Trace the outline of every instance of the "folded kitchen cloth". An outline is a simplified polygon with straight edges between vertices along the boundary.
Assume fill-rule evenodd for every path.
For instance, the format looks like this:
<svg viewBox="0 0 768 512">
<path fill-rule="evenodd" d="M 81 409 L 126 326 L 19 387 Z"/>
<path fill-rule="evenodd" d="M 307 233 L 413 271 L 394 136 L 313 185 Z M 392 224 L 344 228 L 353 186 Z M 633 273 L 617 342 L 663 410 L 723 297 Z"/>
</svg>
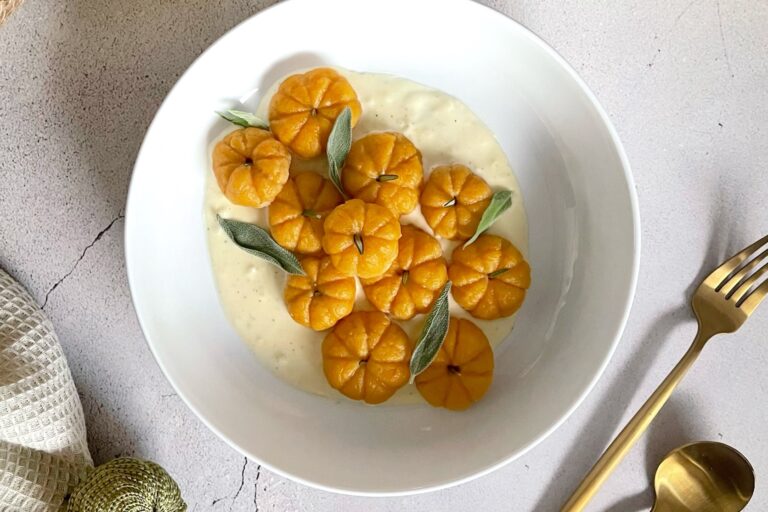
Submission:
<svg viewBox="0 0 768 512">
<path fill-rule="evenodd" d="M 0 268 L 0 511 L 49 512 L 182 512 L 187 509 L 177 485 L 164 469 L 149 461 L 131 458 L 116 459 L 94 469 L 87 445 L 83 411 L 66 360 L 51 324 L 26 291 Z"/>
<path fill-rule="evenodd" d="M 85 422 L 80 400 L 59 342 L 51 324 L 29 294 L 4 271 L 0 268 L 0 510 L 41 511 L 64 510 L 63 505 L 66 496 L 72 487 L 78 483 L 92 463 L 87 445 Z"/>
</svg>

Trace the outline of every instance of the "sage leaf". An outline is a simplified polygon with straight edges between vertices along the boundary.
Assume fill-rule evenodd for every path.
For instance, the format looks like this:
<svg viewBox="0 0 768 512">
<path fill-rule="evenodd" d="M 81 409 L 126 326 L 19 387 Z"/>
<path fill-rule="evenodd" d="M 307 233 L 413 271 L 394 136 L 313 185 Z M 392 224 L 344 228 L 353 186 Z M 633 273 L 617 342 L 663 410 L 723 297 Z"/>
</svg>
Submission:
<svg viewBox="0 0 768 512">
<path fill-rule="evenodd" d="M 223 118 L 237 125 L 245 127 L 254 127 L 264 129 L 268 129 L 269 127 L 267 122 L 252 114 L 244 111 L 234 110 L 228 110 L 224 111 L 217 111 L 216 113 Z"/>
<path fill-rule="evenodd" d="M 277 266 L 290 274 L 299 275 L 306 275 L 300 263 L 292 253 L 276 243 L 265 229 L 255 225 L 230 219 L 225 219 L 217 215 L 217 220 L 229 238 L 240 248 Z"/>
<path fill-rule="evenodd" d="M 345 107 L 337 117 L 329 136 L 327 144 L 327 157 L 328 161 L 329 177 L 344 198 L 347 199 L 348 197 L 343 188 L 341 181 L 341 171 L 351 147 L 352 139 L 352 130 L 351 119 L 352 113 L 350 107 Z"/>
<path fill-rule="evenodd" d="M 412 383 L 417 375 L 424 371 L 433 362 L 446 337 L 450 323 L 449 302 L 449 293 L 452 285 L 451 281 L 447 281 L 440 293 L 426 319 L 412 355 L 409 366 L 411 375 L 410 382 Z"/>
<path fill-rule="evenodd" d="M 501 268 L 488 274 L 488 279 L 492 279 L 501 275 L 510 270 L 510 268 Z"/>
<path fill-rule="evenodd" d="M 498 219 L 512 204 L 512 192 L 508 190 L 502 190 L 494 193 L 489 204 L 483 213 L 477 228 L 472 237 L 464 243 L 463 247 L 465 248 L 472 243 Z"/>
<path fill-rule="evenodd" d="M 359 234 L 354 234 L 353 237 L 353 241 L 358 251 L 361 256 L 364 252 L 364 243 L 361 235 Z"/>
</svg>

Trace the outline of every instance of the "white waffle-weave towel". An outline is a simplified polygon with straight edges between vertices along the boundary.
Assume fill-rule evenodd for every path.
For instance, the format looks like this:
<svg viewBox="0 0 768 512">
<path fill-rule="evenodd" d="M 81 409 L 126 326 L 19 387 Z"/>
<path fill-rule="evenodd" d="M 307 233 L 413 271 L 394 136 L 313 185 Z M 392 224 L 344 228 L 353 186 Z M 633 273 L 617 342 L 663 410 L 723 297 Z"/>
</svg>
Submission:
<svg viewBox="0 0 768 512">
<path fill-rule="evenodd" d="M 0 511 L 19 511 L 30 512 L 63 510 L 65 496 L 92 463 L 87 445 L 85 423 L 81 404 L 68 366 L 57 337 L 50 322 L 28 293 L 4 271 L 0 268 Z"/>
</svg>

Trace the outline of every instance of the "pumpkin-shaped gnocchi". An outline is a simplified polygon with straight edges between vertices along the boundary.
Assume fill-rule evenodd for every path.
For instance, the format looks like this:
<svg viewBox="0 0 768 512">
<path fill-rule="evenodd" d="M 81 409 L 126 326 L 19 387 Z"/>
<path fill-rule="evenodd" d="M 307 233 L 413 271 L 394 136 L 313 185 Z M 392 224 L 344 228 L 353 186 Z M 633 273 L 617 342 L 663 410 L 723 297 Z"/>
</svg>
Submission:
<svg viewBox="0 0 768 512">
<path fill-rule="evenodd" d="M 271 233 L 276 242 L 285 248 L 300 254 L 314 254 L 322 251 L 323 221 L 330 211 L 342 202 L 342 198 L 331 181 L 314 172 L 304 172 L 289 178 L 284 187 L 269 207 L 269 221 Z"/>
<path fill-rule="evenodd" d="M 411 212 L 417 206 L 423 179 L 423 170 L 420 151 L 403 134 L 392 132 L 369 134 L 353 142 L 341 175 L 343 187 L 351 196 L 370 203 L 376 203 L 386 207 L 397 216 Z"/>
<path fill-rule="evenodd" d="M 490 203 L 492 192 L 487 183 L 468 168 L 462 165 L 437 166 L 430 174 L 422 192 L 420 199 L 422 213 L 435 234 L 441 237 L 452 240 L 467 240 L 473 235 L 485 210 Z"/>
<path fill-rule="evenodd" d="M 454 250 L 449 268 L 449 277 L 453 284 L 452 294 L 457 303 L 475 317 L 490 320 L 514 314 L 522 304 L 531 281 L 530 268 L 520 252 L 512 243 L 498 236 L 485 234 L 465 248 L 458 247 Z"/>
<path fill-rule="evenodd" d="M 448 331 L 444 342 L 430 366 L 416 377 L 415 381 L 418 391 L 427 402 L 436 407 L 444 407 L 451 410 L 464 410 L 483 397 L 492 383 L 494 366 L 493 353 L 487 338 L 480 328 L 468 320 L 451 317 Z"/>
<path fill-rule="evenodd" d="M 243 206 L 260 207 L 269 205 L 278 194 L 288 179 L 291 160 L 291 155 L 284 145 L 274 138 L 270 132 L 257 128 L 250 127 L 237 130 L 229 134 L 214 147 L 212 158 L 214 175 L 221 190 L 232 203 Z"/>
<path fill-rule="evenodd" d="M 401 235 L 401 227 L 398 221 L 389 210 L 379 205 L 366 203 L 358 199 L 352 199 L 337 207 L 325 218 L 322 242 L 324 251 L 329 255 L 334 266 L 344 274 L 357 276 L 361 278 L 371 278 L 383 274 L 396 258 L 398 251 L 398 241 Z"/>
<path fill-rule="evenodd" d="M 355 278 L 344 275 L 334 268 L 327 256 L 322 257 L 304 256 L 300 261 L 305 272 L 305 276 L 295 275 L 290 275 L 285 283 L 284 298 L 289 313 L 296 322 L 318 331 L 328 329 L 334 325 L 342 318 L 350 314 L 354 305 L 356 290 Z"/>
<path fill-rule="evenodd" d="M 386 401 L 401 387 L 407 383 L 410 377 L 409 364 L 412 348 L 411 343 L 403 329 L 389 319 L 384 313 L 371 311 L 358 311 L 341 320 L 325 338 L 322 344 L 323 370 L 328 383 L 347 397 L 356 400 L 362 400 L 370 404 L 377 404 Z"/>
<path fill-rule="evenodd" d="M 418 314 L 428 311 L 447 280 L 447 267 L 440 244 L 435 238 L 416 227 L 406 224 L 402 229 L 402 235 L 399 241 L 398 254 L 390 267 L 379 277 L 361 280 L 366 297 L 373 306 L 397 319 L 407 320 Z"/>
<path fill-rule="evenodd" d="M 285 79 L 271 99 L 269 110 L 270 128 L 277 138 L 292 150 L 297 155 L 303 158 L 313 158 L 324 152 L 330 132 L 336 119 L 345 107 L 350 107 L 353 127 L 361 114 L 361 105 L 354 90 L 347 80 L 332 68 L 317 68 L 302 74 L 295 74 Z"/>
</svg>

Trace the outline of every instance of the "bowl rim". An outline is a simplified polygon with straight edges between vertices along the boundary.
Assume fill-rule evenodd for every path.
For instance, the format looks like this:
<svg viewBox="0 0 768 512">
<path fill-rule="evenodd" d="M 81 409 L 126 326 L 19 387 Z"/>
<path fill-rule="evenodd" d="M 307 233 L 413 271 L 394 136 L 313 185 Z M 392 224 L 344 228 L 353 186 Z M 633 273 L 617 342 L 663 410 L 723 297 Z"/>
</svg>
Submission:
<svg viewBox="0 0 768 512">
<path fill-rule="evenodd" d="M 134 180 L 137 168 L 145 149 L 147 133 L 151 131 L 168 100 L 179 84 L 200 62 L 213 47 L 218 45 L 233 32 L 253 18 L 285 9 L 285 6 L 313 0 L 288 0 L 271 5 L 244 19 L 228 30 L 207 47 L 178 78 L 161 103 L 148 127 L 134 162 L 126 200 L 124 238 L 124 255 L 131 302 L 146 343 L 165 378 L 184 403 L 206 427 L 237 452 L 255 461 L 273 473 L 315 489 L 347 495 L 366 497 L 393 497 L 415 495 L 445 489 L 469 482 L 486 475 L 523 456 L 538 445 L 564 424 L 592 391 L 604 373 L 616 350 L 624 332 L 634 300 L 638 280 L 641 250 L 641 234 L 639 204 L 635 184 L 627 155 L 616 130 L 596 96 L 567 60 L 532 30 L 493 7 L 481 4 L 471 0 L 439 0 L 443 6 L 447 1 L 456 4 L 473 4 L 475 8 L 490 11 L 493 15 L 502 17 L 508 22 L 515 24 L 521 32 L 558 63 L 585 95 L 608 132 L 614 150 L 619 158 L 628 191 L 633 228 L 633 246 L 630 284 L 623 299 L 624 308 L 613 335 L 613 340 L 598 369 L 576 399 L 549 428 L 520 448 L 481 470 L 443 483 L 416 488 L 393 491 L 373 491 L 331 486 L 301 477 L 263 460 L 243 448 L 216 427 L 193 405 L 168 371 L 158 354 L 137 304 L 129 254 L 132 245 L 129 234 L 134 201 Z"/>
</svg>

